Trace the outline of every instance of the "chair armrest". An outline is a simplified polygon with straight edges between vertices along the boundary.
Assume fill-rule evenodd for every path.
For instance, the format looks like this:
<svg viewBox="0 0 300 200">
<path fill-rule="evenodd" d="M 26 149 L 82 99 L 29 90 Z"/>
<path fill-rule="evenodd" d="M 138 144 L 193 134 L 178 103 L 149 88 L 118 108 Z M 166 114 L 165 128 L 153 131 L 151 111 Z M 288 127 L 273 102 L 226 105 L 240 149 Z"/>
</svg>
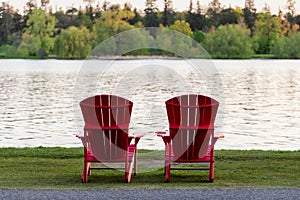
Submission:
<svg viewBox="0 0 300 200">
<path fill-rule="evenodd" d="M 84 136 L 82 135 L 77 134 L 76 137 L 81 140 L 81 141 L 84 147 L 85 144 L 84 141 Z"/>
<path fill-rule="evenodd" d="M 146 136 L 146 133 L 142 133 L 138 132 L 140 133 L 135 133 L 132 135 L 127 136 L 130 138 L 140 138 L 144 136 L 145 134 Z"/>
<path fill-rule="evenodd" d="M 84 137 L 84 136 L 77 134 L 76 133 L 76 137 L 80 139 L 83 139 Z"/>
<path fill-rule="evenodd" d="M 169 134 L 166 133 L 168 132 L 157 132 L 157 136 L 161 137 L 162 138 L 164 143 L 166 144 L 164 145 L 168 145 L 171 141 L 171 138 Z"/>
<path fill-rule="evenodd" d="M 133 138 L 134 140 L 135 145 L 137 145 L 141 137 L 142 137 L 147 133 L 135 133 L 134 135 L 130 135 L 128 136 L 129 142 L 130 143 Z"/>
<path fill-rule="evenodd" d="M 156 132 L 157 136 L 162 137 L 168 137 L 169 135 L 168 136 L 167 132 Z"/>
<path fill-rule="evenodd" d="M 210 145 L 214 146 L 218 139 L 223 138 L 224 138 L 224 135 L 217 135 L 219 136 L 214 136 L 212 139 L 212 144 Z"/>
<path fill-rule="evenodd" d="M 217 135 L 219 136 L 214 136 L 215 139 L 218 139 L 226 137 L 223 135 Z"/>
</svg>

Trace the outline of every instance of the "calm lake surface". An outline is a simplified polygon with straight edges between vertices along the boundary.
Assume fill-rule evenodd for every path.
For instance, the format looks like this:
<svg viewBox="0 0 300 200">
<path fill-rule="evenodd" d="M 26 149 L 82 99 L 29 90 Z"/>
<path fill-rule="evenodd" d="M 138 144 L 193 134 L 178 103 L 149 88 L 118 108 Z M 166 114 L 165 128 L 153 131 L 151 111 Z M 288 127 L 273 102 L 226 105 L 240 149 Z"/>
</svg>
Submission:
<svg viewBox="0 0 300 200">
<path fill-rule="evenodd" d="M 80 92 L 82 96 L 86 94 L 115 93 L 126 97 L 134 102 L 131 124 L 131 132 L 144 132 L 148 134 L 140 141 L 139 148 L 154 149 L 164 149 L 162 139 L 156 136 L 155 131 L 167 130 L 167 119 L 164 107 L 164 101 L 176 95 L 184 93 L 187 87 L 186 93 L 193 92 L 200 93 L 214 97 L 222 104 L 219 111 L 216 126 L 216 134 L 224 134 L 225 138 L 217 142 L 216 149 L 249 149 L 300 150 L 300 61 L 296 60 L 214 60 L 213 62 L 217 70 L 221 83 L 215 82 L 214 85 L 222 89 L 222 94 L 205 83 L 208 78 L 214 81 L 214 77 L 204 77 L 184 67 L 190 61 L 157 59 L 155 60 L 122 60 L 116 61 L 111 65 L 122 66 L 122 70 L 111 67 L 105 71 L 105 76 L 98 75 L 91 71 L 86 73 L 83 78 L 82 68 L 86 67 L 83 61 L 41 60 L 0 60 L 0 147 L 24 147 L 47 146 L 78 147 L 83 145 L 74 135 L 82 133 L 82 119 L 79 108 Z M 108 61 L 95 61 L 99 67 L 107 66 Z M 79 76 L 86 80 L 83 85 L 77 82 Z M 141 71 L 131 67 L 141 65 Z M 179 80 L 175 73 L 180 74 Z M 93 80 L 90 85 L 88 80 Z M 151 68 L 154 63 L 155 67 Z M 173 68 L 176 73 L 172 72 Z"/>
</svg>

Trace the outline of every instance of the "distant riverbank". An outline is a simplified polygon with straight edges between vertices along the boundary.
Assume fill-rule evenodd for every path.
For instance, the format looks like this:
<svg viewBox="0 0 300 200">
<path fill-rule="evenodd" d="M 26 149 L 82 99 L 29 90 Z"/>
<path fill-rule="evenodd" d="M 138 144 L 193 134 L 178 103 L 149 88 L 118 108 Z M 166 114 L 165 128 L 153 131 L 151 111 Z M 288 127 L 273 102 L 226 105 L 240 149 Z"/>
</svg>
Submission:
<svg viewBox="0 0 300 200">
<path fill-rule="evenodd" d="M 139 55 L 135 56 L 131 55 L 128 55 L 124 56 L 112 56 L 98 57 L 94 59 L 109 60 L 130 60 L 149 59 L 184 59 L 182 58 L 173 56 L 155 55 Z M 63 60 L 86 60 L 84 59 L 69 59 L 61 58 L 55 55 L 47 56 L 43 58 L 38 57 L 38 56 L 18 57 L 8 57 L 3 54 L 0 54 L 0 60 L 3 59 L 19 59 L 38 60 L 52 59 Z M 253 55 L 252 58 L 249 58 L 243 59 L 241 60 L 260 59 L 279 59 L 281 58 L 276 58 L 276 56 L 271 54 L 255 54 L 257 55 Z M 214 56 L 210 56 L 212 57 L 206 57 L 204 58 L 213 59 L 220 59 L 224 60 L 224 59 L 225 58 L 218 58 Z M 225 59 L 225 60 L 239 60 L 239 58 L 235 59 Z M 192 58 L 183 58 L 186 59 L 194 59 Z"/>
</svg>

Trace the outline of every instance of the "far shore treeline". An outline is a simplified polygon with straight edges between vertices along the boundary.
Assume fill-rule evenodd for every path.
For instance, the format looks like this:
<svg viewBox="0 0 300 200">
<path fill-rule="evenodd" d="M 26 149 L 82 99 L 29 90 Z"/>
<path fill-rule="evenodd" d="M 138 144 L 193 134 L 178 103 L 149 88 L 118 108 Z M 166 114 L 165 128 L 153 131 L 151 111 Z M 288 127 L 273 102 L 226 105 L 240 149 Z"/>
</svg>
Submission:
<svg viewBox="0 0 300 200">
<path fill-rule="evenodd" d="M 278 58 L 300 58 L 300 17 L 295 8 L 295 0 L 287 0 L 285 9 L 279 10 L 277 14 L 272 14 L 267 3 L 259 13 L 256 8 L 254 0 L 245 0 L 245 8 L 235 8 L 221 5 L 219 0 L 214 0 L 207 6 L 202 5 L 199 0 L 194 4 L 190 0 L 189 7 L 186 11 L 178 12 L 173 9 L 172 0 L 164 0 L 164 10 L 159 10 L 155 0 L 145 0 L 145 10 L 139 10 L 129 3 L 121 4 L 112 4 L 108 1 L 100 1 L 96 4 L 94 0 L 83 0 L 82 6 L 78 7 L 70 6 L 67 10 L 53 9 L 50 5 L 50 0 L 27 0 L 26 5 L 22 11 L 16 10 L 8 2 L 2 2 L 0 8 L 0 58 L 44 58 L 51 57 L 67 59 L 83 59 L 99 44 L 106 39 L 118 33 L 136 28 L 151 27 L 164 27 L 178 31 L 189 36 L 202 45 L 213 58 L 251 58 L 255 57 Z M 129 52 L 129 55 L 161 55 L 172 56 L 170 53 L 153 49 L 144 49 L 140 51 Z M 152 34 L 145 30 L 142 36 L 136 37 L 150 38 Z"/>
</svg>

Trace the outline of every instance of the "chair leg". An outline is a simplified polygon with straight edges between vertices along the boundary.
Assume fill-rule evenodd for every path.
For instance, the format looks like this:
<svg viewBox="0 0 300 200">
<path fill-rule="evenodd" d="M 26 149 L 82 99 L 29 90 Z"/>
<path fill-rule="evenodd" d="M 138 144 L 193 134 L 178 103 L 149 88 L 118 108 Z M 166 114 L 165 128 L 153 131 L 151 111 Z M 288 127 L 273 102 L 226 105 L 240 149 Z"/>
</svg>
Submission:
<svg viewBox="0 0 300 200">
<path fill-rule="evenodd" d="M 166 149 L 165 154 L 165 172 L 166 182 L 169 183 L 170 181 L 171 171 L 170 173 L 171 169 L 171 147 L 170 145 L 166 145 L 165 148 Z"/>
<path fill-rule="evenodd" d="M 171 166 L 170 162 L 166 162 L 165 171 L 166 182 L 169 183 L 170 181 L 170 176 L 171 174 L 170 172 L 171 168 L 170 170 Z"/>
<path fill-rule="evenodd" d="M 88 166 L 87 169 L 88 170 L 87 173 L 88 176 L 91 176 L 92 172 L 91 167 L 92 163 L 90 162 L 88 162 L 87 165 Z"/>
<path fill-rule="evenodd" d="M 134 154 L 134 175 L 138 174 L 137 173 L 137 155 L 138 153 L 136 148 L 136 152 Z"/>
<path fill-rule="evenodd" d="M 127 153 L 126 155 L 125 168 L 125 183 L 129 183 L 129 176 L 128 178 L 129 175 L 128 170 L 129 172 L 128 167 L 128 162 Z"/>
<path fill-rule="evenodd" d="M 166 144 L 165 145 L 165 155 L 164 170 L 164 174 L 166 177 L 167 173 L 167 166 L 170 159 L 170 152 L 169 154 L 170 150 L 170 146 Z"/>
<path fill-rule="evenodd" d="M 134 165 L 134 157 L 130 158 L 132 159 L 130 161 L 127 156 L 129 155 L 126 155 L 127 159 L 126 157 L 125 166 L 125 182 L 128 183 L 131 181 L 132 172 Z"/>
<path fill-rule="evenodd" d="M 125 183 L 129 183 L 130 181 L 128 175 L 127 171 L 126 173 L 125 171 Z"/>
<path fill-rule="evenodd" d="M 87 183 L 88 181 L 88 177 L 90 169 L 90 163 L 86 162 L 84 164 L 84 168 L 82 174 L 82 183 Z"/>
<path fill-rule="evenodd" d="M 125 166 L 125 182 L 128 183 L 131 181 L 132 172 L 133 164 L 132 162 L 128 163 L 127 161 L 127 164 Z"/>
<path fill-rule="evenodd" d="M 213 182 L 214 180 L 214 162 L 211 162 L 210 165 L 209 181 L 209 182 Z"/>
<path fill-rule="evenodd" d="M 167 153 L 168 149 L 166 144 L 165 147 L 165 157 L 164 170 L 164 174 L 166 177 L 166 170 L 168 155 L 167 157 Z"/>
<path fill-rule="evenodd" d="M 164 171 L 164 175 L 166 175 L 166 162 L 165 160 Z"/>
<path fill-rule="evenodd" d="M 209 182 L 213 182 L 214 180 L 214 149 L 211 150 L 210 161 L 210 167 L 209 178 Z"/>
<path fill-rule="evenodd" d="M 81 180 L 82 178 L 82 183 L 87 183 L 88 181 L 88 176 L 90 168 L 89 165 L 90 167 L 90 165 L 87 160 L 87 150 L 85 146 L 84 149 L 84 168 L 82 173 L 82 177 Z"/>
</svg>

